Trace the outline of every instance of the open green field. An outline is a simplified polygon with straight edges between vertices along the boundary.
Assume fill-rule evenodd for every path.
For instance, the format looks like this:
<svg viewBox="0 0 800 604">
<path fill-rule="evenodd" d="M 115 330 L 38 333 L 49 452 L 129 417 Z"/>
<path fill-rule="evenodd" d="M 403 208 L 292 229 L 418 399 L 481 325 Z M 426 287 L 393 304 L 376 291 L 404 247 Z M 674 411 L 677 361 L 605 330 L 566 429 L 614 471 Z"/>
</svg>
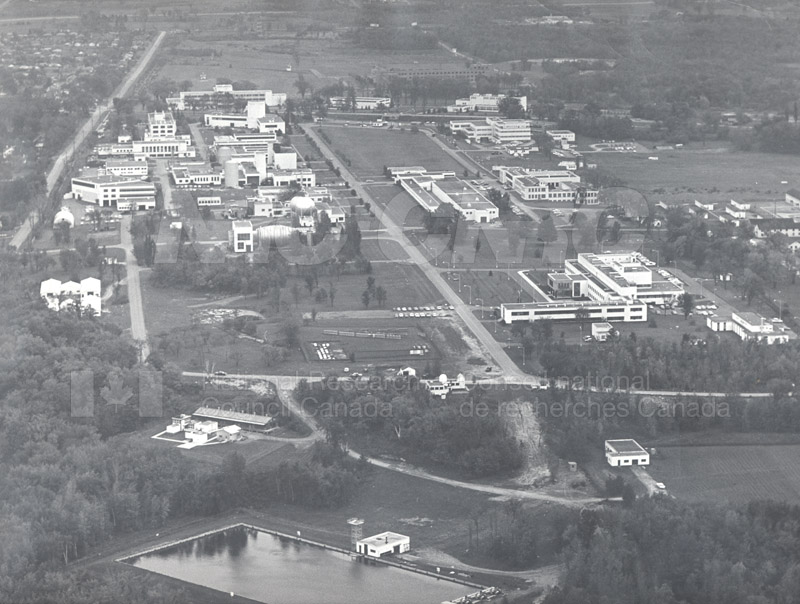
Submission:
<svg viewBox="0 0 800 604">
<path fill-rule="evenodd" d="M 443 275 L 456 293 L 459 293 L 459 279 L 461 283 L 461 290 L 460 295 L 463 300 L 487 307 L 498 307 L 501 303 L 518 302 L 531 302 L 533 297 L 523 285 L 517 282 L 514 277 L 508 274 L 514 272 L 513 268 L 509 271 L 503 267 L 499 269 L 485 269 L 466 271 L 445 271 Z M 491 316 L 488 309 L 485 313 L 485 317 Z"/>
<path fill-rule="evenodd" d="M 625 19 L 629 21 L 644 20 L 660 7 L 652 0 L 568 0 L 560 5 L 567 9 L 571 12 L 578 10 L 582 16 L 603 20 L 614 19 Z"/>
<path fill-rule="evenodd" d="M 227 78 L 233 81 L 249 80 L 259 87 L 287 93 L 291 96 L 297 95 L 295 84 L 300 74 L 315 90 L 355 76 L 369 76 L 374 66 L 387 67 L 412 65 L 417 62 L 424 63 L 460 65 L 464 62 L 441 49 L 401 52 L 364 51 L 352 45 L 347 41 L 330 38 L 323 39 L 296 37 L 295 24 L 266 15 L 260 18 L 268 19 L 266 39 L 234 34 L 224 38 L 211 33 L 182 40 L 174 52 L 167 52 L 165 64 L 158 73 L 157 78 L 167 78 L 177 81 L 191 80 L 194 90 L 210 90 L 218 78 Z M 213 49 L 219 56 L 192 56 L 192 52 Z M 205 80 L 200 79 L 201 74 L 207 75 Z"/>
<path fill-rule="evenodd" d="M 784 192 L 797 184 L 797 159 L 789 155 L 735 152 L 716 146 L 712 149 L 695 146 L 680 149 L 652 151 L 652 155 L 659 157 L 658 161 L 652 161 L 644 154 L 608 153 L 586 154 L 590 159 L 596 161 L 599 167 L 612 173 L 626 182 L 628 186 L 645 194 L 651 202 L 691 202 L 695 199 L 714 201 L 727 201 L 732 198 L 738 201 L 760 200 L 783 197 Z M 788 180 L 786 186 L 780 183 Z"/>
<path fill-rule="evenodd" d="M 318 128 L 318 132 L 324 132 L 331 142 L 331 147 L 337 152 L 342 152 L 351 162 L 351 169 L 359 178 L 374 178 L 383 180 L 383 166 L 423 166 L 431 170 L 454 170 L 458 175 L 464 169 L 424 134 L 372 128 L 329 126 L 323 128 Z"/>
<path fill-rule="evenodd" d="M 660 447 L 658 456 L 649 468 L 650 474 L 658 481 L 665 483 L 668 492 L 679 498 L 695 501 L 742 503 L 757 499 L 772 499 L 795 503 L 800 495 L 800 466 L 797 462 L 800 451 L 800 445 L 714 446 Z"/>
<path fill-rule="evenodd" d="M 416 228 L 424 226 L 424 217 L 426 213 L 412 197 L 406 191 L 388 181 L 365 186 L 365 188 L 379 207 L 376 211 L 386 212 L 395 224 L 405 228 Z"/>
</svg>

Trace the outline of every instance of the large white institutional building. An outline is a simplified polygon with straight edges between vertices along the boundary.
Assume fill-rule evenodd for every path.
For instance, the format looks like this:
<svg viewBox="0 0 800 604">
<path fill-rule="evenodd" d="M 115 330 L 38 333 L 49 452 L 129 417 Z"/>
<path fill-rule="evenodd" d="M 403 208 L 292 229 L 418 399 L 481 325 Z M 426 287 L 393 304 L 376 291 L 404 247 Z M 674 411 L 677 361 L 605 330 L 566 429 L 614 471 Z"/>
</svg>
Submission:
<svg viewBox="0 0 800 604">
<path fill-rule="evenodd" d="M 661 277 L 640 261 L 638 255 L 631 252 L 620 253 L 614 252 L 600 254 L 588 253 L 578 254 L 577 258 L 565 261 L 563 271 L 549 273 L 547 279 L 547 300 L 543 302 L 501 304 L 501 318 L 505 323 L 526 322 L 545 319 L 550 320 L 576 320 L 580 311 L 585 311 L 586 319 L 592 321 L 627 322 L 647 320 L 647 304 L 673 303 L 684 291 L 682 286 Z"/>
</svg>

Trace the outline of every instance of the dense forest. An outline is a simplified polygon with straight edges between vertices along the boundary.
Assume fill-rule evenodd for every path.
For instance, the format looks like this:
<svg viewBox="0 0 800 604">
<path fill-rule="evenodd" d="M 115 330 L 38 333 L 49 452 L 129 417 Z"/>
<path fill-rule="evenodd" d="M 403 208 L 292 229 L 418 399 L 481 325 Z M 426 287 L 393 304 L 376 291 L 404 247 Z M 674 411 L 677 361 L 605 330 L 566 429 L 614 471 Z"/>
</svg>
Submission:
<svg viewBox="0 0 800 604">
<path fill-rule="evenodd" d="M 495 476 L 512 472 L 521 467 L 523 459 L 520 443 L 510 435 L 496 407 L 487 407 L 485 413 L 473 412 L 475 406 L 461 397 L 450 397 L 444 401 L 432 398 L 426 388 L 419 388 L 415 378 L 407 379 L 355 382 L 332 377 L 320 383 L 300 385 L 297 395 L 307 409 L 314 412 L 336 443 L 346 443 L 350 439 L 364 443 L 378 442 L 382 451 L 387 447 L 396 454 L 413 461 L 427 463 L 471 477 Z"/>
<path fill-rule="evenodd" d="M 526 59 L 573 58 L 605 59 L 614 62 L 615 68 L 547 76 L 540 87 L 542 94 L 564 101 L 596 101 L 606 106 L 615 100 L 626 104 L 683 103 L 689 108 L 703 110 L 713 107 L 740 107 L 784 110 L 798 95 L 798 87 L 789 66 L 794 63 L 799 46 L 794 22 L 731 16 L 670 18 L 653 18 L 643 23 L 575 25 L 568 28 L 530 25 L 518 18 L 510 21 L 502 20 L 504 8 L 495 4 L 482 7 L 473 5 L 469 11 L 455 11 L 440 33 L 445 41 L 465 52 L 489 62 Z M 518 9 L 512 5 L 505 10 L 512 12 Z"/>
<path fill-rule="evenodd" d="M 338 506 L 350 497 L 356 483 L 366 477 L 368 469 L 333 445 L 318 444 L 309 456 L 268 469 L 248 469 L 242 457 L 232 452 L 219 467 L 197 466 L 173 450 L 153 445 L 150 439 L 131 434 L 149 424 L 139 414 L 141 372 L 151 369 L 138 364 L 138 348 L 116 327 L 100 319 L 48 311 L 37 298 L 38 282 L 47 275 L 41 266 L 22 261 L 22 254 L 0 255 L 0 269 L 6 286 L 0 293 L 0 447 L 0 525 L 5 539 L 0 550 L 0 602 L 12 604 L 54 601 L 62 603 L 157 601 L 150 580 L 113 573 L 101 579 L 70 571 L 68 565 L 108 541 L 136 530 L 158 528 L 177 518 L 216 514 L 238 506 L 260 506 L 274 500 L 309 506 Z M 181 383 L 178 369 L 166 365 L 162 371 L 164 416 L 197 402 L 198 387 Z M 76 376 L 91 375 L 89 381 L 76 381 Z"/>
<path fill-rule="evenodd" d="M 727 507 L 723 505 L 689 505 L 664 497 L 641 500 L 628 509 L 582 510 L 577 523 L 564 532 L 566 574 L 563 586 L 554 590 L 543 600 L 547 604 L 740 604 L 794 603 L 800 593 L 800 508 L 779 503 L 757 502 L 741 507 Z"/>
</svg>

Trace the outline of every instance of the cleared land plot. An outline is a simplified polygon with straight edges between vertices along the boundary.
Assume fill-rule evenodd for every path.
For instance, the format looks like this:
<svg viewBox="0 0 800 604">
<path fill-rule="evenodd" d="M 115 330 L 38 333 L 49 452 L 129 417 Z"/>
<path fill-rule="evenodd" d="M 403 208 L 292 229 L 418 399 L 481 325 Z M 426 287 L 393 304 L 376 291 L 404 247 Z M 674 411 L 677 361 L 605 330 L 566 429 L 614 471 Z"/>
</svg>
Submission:
<svg viewBox="0 0 800 604">
<path fill-rule="evenodd" d="M 796 180 L 797 160 L 790 155 L 734 152 L 724 148 L 704 149 L 700 147 L 676 150 L 652 151 L 652 156 L 658 156 L 658 161 L 647 160 L 648 155 L 613 153 L 598 153 L 588 155 L 602 169 L 607 170 L 623 180 L 631 187 L 653 197 L 654 202 L 662 199 L 691 202 L 700 194 L 707 200 L 727 201 L 732 197 L 739 200 L 782 198 L 785 191 L 790 185 L 781 185 L 782 181 L 792 182 Z"/>
<path fill-rule="evenodd" d="M 243 15 L 243 21 L 265 21 L 269 39 L 235 39 L 236 35 L 221 39 L 224 32 L 205 34 L 202 39 L 186 39 L 177 46 L 176 52 L 167 55 L 167 62 L 155 78 L 192 81 L 194 90 L 211 90 L 217 78 L 227 78 L 233 81 L 250 80 L 260 87 L 294 95 L 296 91 L 294 84 L 300 75 L 316 89 L 350 78 L 354 74 L 368 76 L 375 65 L 386 67 L 430 63 L 462 66 L 463 61 L 441 49 L 403 53 L 395 52 L 365 51 L 344 41 L 298 37 L 295 31 L 286 32 L 286 23 L 269 15 L 261 17 Z M 211 49 L 222 56 L 192 56 L 192 53 L 202 53 Z M 200 74 L 205 74 L 207 79 L 201 81 Z"/>
<path fill-rule="evenodd" d="M 317 129 L 331 140 L 330 146 L 338 153 L 342 153 L 351 163 L 350 168 L 357 177 L 383 178 L 383 166 L 423 166 L 431 170 L 453 170 L 458 174 L 463 172 L 463 168 L 422 133 L 418 133 L 383 130 L 368 128 L 331 126 Z"/>
<path fill-rule="evenodd" d="M 650 474 L 657 480 L 665 483 L 668 491 L 677 497 L 693 501 L 727 502 L 738 503 L 764 498 L 795 502 L 800 496 L 800 466 L 797 462 L 800 452 L 800 445 L 777 445 L 773 446 L 711 446 L 660 448 L 659 457 L 649 469 Z"/>
</svg>

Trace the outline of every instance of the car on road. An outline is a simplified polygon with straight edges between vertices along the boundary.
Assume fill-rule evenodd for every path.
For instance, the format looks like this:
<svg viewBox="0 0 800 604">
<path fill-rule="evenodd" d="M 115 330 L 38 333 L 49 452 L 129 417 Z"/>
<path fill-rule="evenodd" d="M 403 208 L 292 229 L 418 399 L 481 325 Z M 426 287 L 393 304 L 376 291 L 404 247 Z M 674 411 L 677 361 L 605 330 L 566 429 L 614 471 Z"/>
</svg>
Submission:
<svg viewBox="0 0 800 604">
<path fill-rule="evenodd" d="M 664 483 L 660 482 L 656 482 L 655 485 L 658 489 L 665 489 L 666 487 Z"/>
<path fill-rule="evenodd" d="M 224 371 L 218 370 L 220 371 L 215 371 L 214 374 L 216 376 L 227 376 L 227 373 Z"/>
<path fill-rule="evenodd" d="M 593 336 L 589 335 L 585 335 L 587 336 L 583 336 L 583 341 L 586 342 L 590 342 L 593 340 Z"/>
</svg>

